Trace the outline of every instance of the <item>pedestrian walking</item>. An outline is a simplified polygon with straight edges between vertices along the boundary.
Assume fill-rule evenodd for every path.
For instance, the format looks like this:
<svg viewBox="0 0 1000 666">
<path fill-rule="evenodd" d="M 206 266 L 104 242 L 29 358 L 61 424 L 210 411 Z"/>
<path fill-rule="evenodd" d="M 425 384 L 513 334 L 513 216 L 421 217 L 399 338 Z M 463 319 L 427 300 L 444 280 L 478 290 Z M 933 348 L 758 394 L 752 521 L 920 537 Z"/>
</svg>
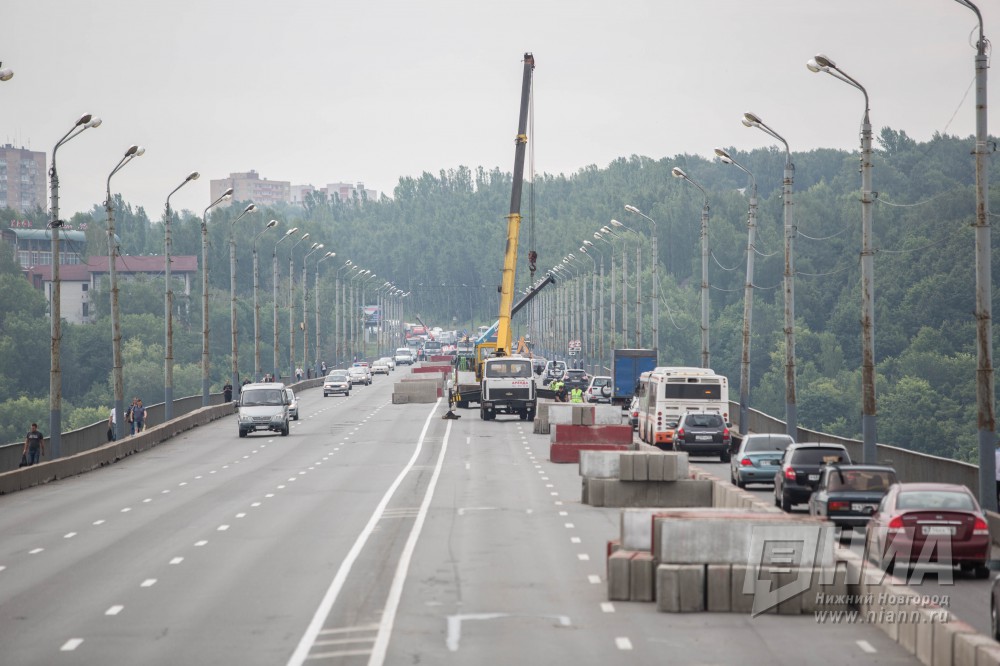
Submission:
<svg viewBox="0 0 1000 666">
<path fill-rule="evenodd" d="M 135 416 L 135 410 L 138 398 L 133 396 L 133 400 L 126 411 L 125 418 L 129 428 L 130 435 L 135 435 L 136 431 Z"/>
<path fill-rule="evenodd" d="M 116 427 L 116 412 L 114 408 L 111 408 L 109 417 L 108 422 L 108 426 L 107 437 L 108 441 L 115 441 L 117 436 Z"/>
<path fill-rule="evenodd" d="M 141 398 L 137 398 L 137 402 L 133 411 L 133 418 L 135 426 L 135 432 L 140 433 L 145 429 L 147 413 L 142 401 Z"/>
<path fill-rule="evenodd" d="M 327 375 L 327 365 L 324 360 L 321 363 L 321 372 L 324 377 Z"/>
<path fill-rule="evenodd" d="M 231 383 L 227 380 L 223 388 L 224 398 L 224 402 L 231 402 L 233 394 L 233 387 Z"/>
<path fill-rule="evenodd" d="M 38 429 L 37 423 L 31 423 L 31 430 L 27 433 L 24 445 L 23 454 L 27 456 L 27 465 L 33 465 L 39 462 L 40 455 L 44 455 L 44 436 Z"/>
</svg>

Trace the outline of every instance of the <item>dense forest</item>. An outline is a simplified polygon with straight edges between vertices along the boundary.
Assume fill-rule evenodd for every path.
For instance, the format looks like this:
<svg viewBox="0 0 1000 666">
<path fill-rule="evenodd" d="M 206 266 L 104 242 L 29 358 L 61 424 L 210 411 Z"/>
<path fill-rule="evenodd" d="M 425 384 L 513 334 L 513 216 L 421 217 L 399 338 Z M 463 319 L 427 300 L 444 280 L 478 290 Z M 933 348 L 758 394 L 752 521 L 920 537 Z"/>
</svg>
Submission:
<svg viewBox="0 0 1000 666">
<path fill-rule="evenodd" d="M 973 460 L 976 446 L 974 285 L 974 169 L 971 139 L 940 135 L 920 144 L 901 131 L 882 128 L 874 160 L 875 318 L 879 441 L 944 456 Z M 393 193 L 376 201 L 309 198 L 304 206 L 266 208 L 231 225 L 246 202 L 213 210 L 209 217 L 213 388 L 217 390 L 229 373 L 229 234 L 233 228 L 237 240 L 241 367 L 252 367 L 251 239 L 272 218 L 279 224 L 260 238 L 262 312 L 271 312 L 271 255 L 276 241 L 293 226 L 337 253 L 321 270 L 323 331 L 333 330 L 333 280 L 348 259 L 410 292 L 405 311 L 445 328 L 469 328 L 495 320 L 511 184 L 509 172 L 462 167 L 400 179 Z M 681 155 L 657 160 L 635 155 L 566 175 L 539 174 L 526 190 L 517 286 L 528 285 L 527 250 L 535 249 L 543 272 L 616 217 L 648 238 L 649 228 L 623 208 L 633 204 L 657 221 L 660 270 L 660 362 L 675 365 L 699 365 L 701 192 L 670 175 L 677 165 L 706 189 L 709 202 L 712 368 L 729 376 L 738 396 L 749 180 L 739 169 L 697 156 Z M 860 436 L 860 273 L 861 218 L 859 153 L 822 149 L 794 154 L 796 333 L 799 425 L 848 437 Z M 781 418 L 784 412 L 782 173 L 786 155 L 775 148 L 746 152 L 730 146 L 728 152 L 755 175 L 760 196 L 752 348 L 751 406 Z M 18 440 L 31 420 L 48 421 L 49 328 L 44 297 L 24 280 L 9 248 L 0 255 L 0 439 Z M 112 401 L 110 311 L 106 285 L 94 298 L 97 323 L 63 326 L 64 430 L 103 419 Z M 163 277 L 133 280 L 122 284 L 125 393 L 143 396 L 147 404 L 163 401 Z M 199 278 L 187 299 L 175 284 L 175 397 L 200 393 L 201 311 Z M 116 197 L 116 225 L 122 255 L 162 255 L 164 222 Z M 174 255 L 201 255 L 201 220 L 184 210 L 172 219 Z M 86 225 L 88 255 L 107 255 L 105 211 L 97 206 L 70 219 L 74 229 Z M 278 244 L 281 321 L 287 323 L 288 259 L 293 243 Z M 643 246 L 643 294 L 651 293 L 651 262 Z M 336 363 L 332 336 L 324 336 L 321 358 Z M 997 209 L 1000 168 L 992 164 L 992 208 Z M 263 350 L 271 350 L 270 316 L 263 316 Z M 296 284 L 300 279 L 304 242 L 295 248 Z M 0 210 L 0 225 L 26 216 Z M 649 340 L 651 307 L 643 307 L 645 339 Z M 29 216 L 38 228 L 45 225 L 44 210 Z"/>
</svg>

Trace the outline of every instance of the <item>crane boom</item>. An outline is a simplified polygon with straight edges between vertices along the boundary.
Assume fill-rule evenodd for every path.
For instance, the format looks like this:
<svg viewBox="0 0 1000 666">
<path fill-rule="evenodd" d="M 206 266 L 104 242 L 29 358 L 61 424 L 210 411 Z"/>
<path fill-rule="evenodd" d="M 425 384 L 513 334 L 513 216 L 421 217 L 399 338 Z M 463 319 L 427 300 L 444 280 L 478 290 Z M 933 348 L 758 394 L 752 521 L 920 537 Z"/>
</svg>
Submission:
<svg viewBox="0 0 1000 666">
<path fill-rule="evenodd" d="M 521 217 L 520 213 L 525 155 L 528 138 L 526 133 L 534 60 L 532 53 L 524 53 L 524 61 L 518 132 L 516 138 L 515 158 L 510 209 L 509 213 L 504 261 L 500 290 L 499 323 L 497 331 L 497 346 L 496 355 L 501 356 L 510 354 L 512 343 L 511 314 L 513 299 Z"/>
</svg>

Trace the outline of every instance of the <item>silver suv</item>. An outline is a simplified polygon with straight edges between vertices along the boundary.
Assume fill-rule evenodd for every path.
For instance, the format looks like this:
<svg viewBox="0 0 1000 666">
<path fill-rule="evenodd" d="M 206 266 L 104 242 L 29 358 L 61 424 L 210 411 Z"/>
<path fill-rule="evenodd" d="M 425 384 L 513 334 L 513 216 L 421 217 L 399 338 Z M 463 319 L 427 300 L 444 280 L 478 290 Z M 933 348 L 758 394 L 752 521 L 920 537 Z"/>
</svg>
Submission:
<svg viewBox="0 0 1000 666">
<path fill-rule="evenodd" d="M 242 386 L 238 407 L 238 428 L 240 437 L 246 437 L 248 433 L 262 430 L 279 432 L 283 436 L 289 435 L 289 401 L 284 383 L 253 383 Z"/>
</svg>

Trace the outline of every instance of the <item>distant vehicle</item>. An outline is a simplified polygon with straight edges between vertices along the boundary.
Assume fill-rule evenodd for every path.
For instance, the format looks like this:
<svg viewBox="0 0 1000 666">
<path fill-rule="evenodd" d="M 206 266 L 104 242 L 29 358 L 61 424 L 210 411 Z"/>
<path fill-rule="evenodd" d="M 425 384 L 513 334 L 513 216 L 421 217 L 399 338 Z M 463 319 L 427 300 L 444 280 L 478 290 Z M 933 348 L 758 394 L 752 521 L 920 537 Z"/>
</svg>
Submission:
<svg viewBox="0 0 1000 666">
<path fill-rule="evenodd" d="M 673 439 L 673 450 L 687 452 L 691 455 L 705 455 L 718 456 L 722 462 L 729 462 L 731 453 L 731 432 L 720 414 L 713 412 L 690 412 L 682 415 L 677 424 Z"/>
<path fill-rule="evenodd" d="M 561 361 L 548 361 L 545 367 L 543 375 L 543 385 L 547 385 L 556 379 L 562 379 L 564 376 L 567 368 L 565 362 Z"/>
<path fill-rule="evenodd" d="M 774 497 L 775 504 L 786 511 L 791 511 L 793 505 L 807 502 L 818 484 L 821 468 L 829 464 L 850 464 L 851 460 L 848 452 L 843 445 L 830 443 L 799 443 L 789 445 L 785 450 L 780 467 L 775 474 Z"/>
<path fill-rule="evenodd" d="M 594 376 L 591 380 L 584 394 L 585 402 L 592 403 L 611 403 L 612 389 L 612 378 L 609 376 Z"/>
<path fill-rule="evenodd" d="M 384 361 L 390 367 L 390 371 L 394 371 L 396 366 L 396 362 L 392 356 L 388 356 L 386 357 L 382 357 L 380 360 Z"/>
<path fill-rule="evenodd" d="M 739 446 L 731 460 L 731 482 L 743 489 L 748 483 L 761 483 L 773 485 L 776 471 L 781 462 L 785 449 L 794 442 L 791 436 L 784 434 L 749 434 L 744 436 Z"/>
<path fill-rule="evenodd" d="M 409 347 L 402 347 L 396 349 L 394 357 L 395 361 L 398 365 L 412 365 L 414 362 L 414 355 L 412 351 Z"/>
<path fill-rule="evenodd" d="M 652 371 L 641 373 L 637 393 L 640 397 L 639 436 L 643 442 L 663 448 L 667 447 L 672 443 L 673 431 L 683 413 L 695 411 L 719 413 L 725 422 L 729 424 L 729 394 L 728 379 L 710 369 L 695 367 L 658 367 Z"/>
<path fill-rule="evenodd" d="M 539 356 L 534 356 L 531 360 L 533 372 L 537 375 L 541 375 L 544 371 L 547 364 L 547 359 Z"/>
<path fill-rule="evenodd" d="M 377 359 L 371 366 L 371 370 L 372 374 L 383 374 L 388 375 L 390 371 L 389 365 L 385 359 Z"/>
<path fill-rule="evenodd" d="M 564 378 L 565 387 L 568 391 L 579 387 L 583 392 L 588 387 L 590 379 L 585 370 L 579 369 L 567 369 Z"/>
<path fill-rule="evenodd" d="M 657 364 L 657 352 L 653 349 L 613 349 L 612 369 L 613 387 L 612 400 L 613 404 L 627 405 L 635 393 L 642 374 L 655 369 Z"/>
<path fill-rule="evenodd" d="M 369 368 L 365 366 L 359 366 L 355 365 L 348 369 L 348 376 L 352 385 L 361 384 L 370 385 L 372 382 L 372 375 Z"/>
<path fill-rule="evenodd" d="M 873 515 L 867 529 L 865 553 L 883 568 L 917 562 L 935 562 L 944 564 L 959 565 L 964 572 L 972 573 L 978 578 L 987 578 L 989 574 L 987 563 L 990 557 L 991 543 L 989 527 L 982 510 L 972 493 L 963 485 L 938 483 L 897 483 L 892 486 Z M 942 562 L 937 562 L 940 555 L 945 555 Z"/>
<path fill-rule="evenodd" d="M 638 430 L 638 426 L 639 408 L 638 404 L 639 400 L 638 396 L 633 398 L 629 407 L 629 423 L 633 430 Z"/>
<path fill-rule="evenodd" d="M 245 437 L 250 433 L 259 430 L 277 431 L 283 436 L 287 436 L 289 432 L 288 398 L 283 383 L 252 383 L 242 386 L 238 406 L 238 431 L 240 437 Z"/>
<path fill-rule="evenodd" d="M 822 469 L 819 482 L 809 501 L 809 514 L 832 521 L 837 527 L 848 528 L 863 527 L 867 525 L 872 515 L 892 484 L 897 482 L 895 470 L 891 467 L 875 465 L 828 465 Z"/>
<path fill-rule="evenodd" d="M 291 419 L 298 421 L 299 419 L 299 411 L 297 399 L 294 392 L 291 388 L 286 387 L 285 391 L 288 399 L 288 412 Z"/>
<path fill-rule="evenodd" d="M 444 355 L 442 343 L 436 340 L 428 340 L 424 342 L 423 349 L 425 357 Z"/>
<path fill-rule="evenodd" d="M 349 397 L 352 383 L 346 370 L 334 370 L 328 374 L 324 382 L 323 389 L 323 393 L 324 397 L 334 394 L 342 394 Z"/>
</svg>

